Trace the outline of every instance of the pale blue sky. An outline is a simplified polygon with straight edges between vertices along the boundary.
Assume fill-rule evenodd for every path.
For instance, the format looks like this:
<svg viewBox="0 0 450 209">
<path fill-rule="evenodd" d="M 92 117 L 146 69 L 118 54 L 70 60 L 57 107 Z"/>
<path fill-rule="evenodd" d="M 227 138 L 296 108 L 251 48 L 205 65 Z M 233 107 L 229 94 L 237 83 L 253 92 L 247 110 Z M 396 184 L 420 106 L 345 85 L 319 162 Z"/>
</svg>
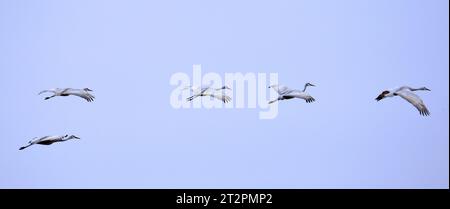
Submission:
<svg viewBox="0 0 450 209">
<path fill-rule="evenodd" d="M 52 0 L 0 0 L 0 86 L 3 90 L 0 106 L 0 188 L 449 188 L 449 2 L 445 0 L 386 0 L 224 1 Z M 204 73 L 251 72 L 279 73 L 280 83 L 301 89 L 306 81 L 318 85 L 308 91 L 318 100 L 311 105 L 299 100 L 283 101 L 279 106 L 279 116 L 273 120 L 258 120 L 258 109 L 196 109 L 174 110 L 169 103 L 169 96 L 174 87 L 169 84 L 170 75 L 177 72 L 192 73 L 192 64 L 201 64 Z M 398 97 L 377 103 L 374 99 L 382 90 L 400 85 L 425 86 L 433 91 L 418 93 L 430 109 L 431 117 L 422 117 L 414 107 Z M 88 103 L 76 97 L 58 98 L 46 101 L 36 94 L 41 90 L 56 87 L 92 88 L 97 98 L 95 102 Z M 67 134 L 79 135 L 81 140 L 45 146 L 34 146 L 22 151 L 17 149 L 35 136 Z"/>
</svg>

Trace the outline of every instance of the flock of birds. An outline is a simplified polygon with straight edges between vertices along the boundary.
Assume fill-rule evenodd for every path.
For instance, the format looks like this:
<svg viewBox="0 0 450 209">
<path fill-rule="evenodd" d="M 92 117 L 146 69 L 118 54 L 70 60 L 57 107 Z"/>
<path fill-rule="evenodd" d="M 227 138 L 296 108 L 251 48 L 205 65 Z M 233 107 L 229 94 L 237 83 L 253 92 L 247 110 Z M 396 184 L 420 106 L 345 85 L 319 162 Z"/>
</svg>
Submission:
<svg viewBox="0 0 450 209">
<path fill-rule="evenodd" d="M 406 86 L 401 87 L 383 91 L 375 100 L 379 101 L 383 99 L 389 97 L 399 96 L 407 101 L 417 108 L 420 114 L 424 116 L 430 115 L 430 113 L 426 106 L 422 100 L 419 96 L 413 93 L 415 91 L 431 91 L 425 87 L 417 88 L 413 88 Z M 268 87 L 276 91 L 279 95 L 276 100 L 269 101 L 269 104 L 279 101 L 283 100 L 287 100 L 295 98 L 302 99 L 306 101 L 306 103 L 311 103 L 315 101 L 315 100 L 311 95 L 306 92 L 307 87 L 312 86 L 316 86 L 310 83 L 305 83 L 303 90 L 291 89 L 289 87 L 278 85 L 272 85 Z M 209 97 L 220 100 L 225 103 L 231 101 L 231 97 L 228 96 L 223 93 L 224 92 L 220 93 L 221 90 L 231 90 L 231 88 L 224 86 L 220 88 L 214 88 L 210 86 L 197 87 L 189 86 L 182 89 L 184 90 L 188 89 L 194 94 L 186 99 L 190 101 L 198 97 Z"/>
<path fill-rule="evenodd" d="M 80 97 L 84 99 L 89 102 L 93 101 L 95 97 L 91 94 L 92 90 L 88 88 L 80 89 L 67 88 L 61 89 L 62 88 L 58 88 L 54 89 L 51 89 L 42 91 L 38 94 L 40 95 L 44 93 L 52 93 L 53 95 L 44 98 L 46 100 L 59 96 L 69 96 L 71 95 Z M 80 138 L 74 135 L 62 135 L 60 136 L 46 136 L 39 138 L 35 138 L 29 141 L 27 145 L 25 146 L 20 147 L 19 150 L 22 150 L 26 148 L 36 144 L 43 145 L 50 145 L 57 142 L 62 142 L 67 141 L 73 139 L 80 139 Z"/>
<path fill-rule="evenodd" d="M 431 90 L 425 87 L 417 88 L 413 88 L 406 86 L 383 91 L 375 100 L 379 101 L 385 98 L 399 96 L 409 102 L 419 111 L 420 115 L 427 116 L 431 114 L 420 97 L 412 92 L 417 91 L 429 91 Z M 307 82 L 302 90 L 291 89 L 285 86 L 277 85 L 272 85 L 268 87 L 274 90 L 278 93 L 277 99 L 268 102 L 270 104 L 283 100 L 287 100 L 295 98 L 306 100 L 306 103 L 311 103 L 316 100 L 311 95 L 306 92 L 307 87 L 316 85 Z M 207 86 L 197 87 L 189 86 L 182 89 L 185 90 L 189 89 L 193 95 L 186 99 L 187 101 L 191 101 L 199 97 L 209 97 L 220 100 L 224 103 L 227 103 L 231 101 L 231 97 L 224 94 L 223 90 L 232 90 L 227 86 L 223 86 L 220 88 L 214 88 L 211 86 Z M 55 89 L 45 90 L 40 92 L 39 95 L 45 93 L 52 93 L 53 95 L 44 98 L 47 100 L 59 96 L 69 96 L 71 95 L 80 97 L 84 99 L 88 102 L 91 102 L 96 98 L 90 93 L 92 90 L 88 88 L 81 89 L 65 88 L 57 88 Z M 62 142 L 74 139 L 81 139 L 74 135 L 62 135 L 60 136 L 46 136 L 39 138 L 35 138 L 29 141 L 27 145 L 19 148 L 19 151 L 36 144 L 43 145 L 50 145 L 57 142 Z"/>
</svg>

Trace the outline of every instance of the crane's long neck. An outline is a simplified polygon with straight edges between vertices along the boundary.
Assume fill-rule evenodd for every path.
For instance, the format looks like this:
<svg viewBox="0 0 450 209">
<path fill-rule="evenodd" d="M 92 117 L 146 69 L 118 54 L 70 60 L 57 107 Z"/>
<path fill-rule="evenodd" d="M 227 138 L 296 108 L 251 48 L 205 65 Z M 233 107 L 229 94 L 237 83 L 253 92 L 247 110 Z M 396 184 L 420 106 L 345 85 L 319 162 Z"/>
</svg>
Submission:
<svg viewBox="0 0 450 209">
<path fill-rule="evenodd" d="M 429 89 L 425 87 L 420 87 L 422 88 L 410 88 L 411 91 L 417 91 L 421 90 L 425 91 L 429 91 Z"/>
<path fill-rule="evenodd" d="M 73 137 L 71 136 L 67 137 L 63 137 L 59 140 L 63 141 L 67 141 L 73 139 Z"/>
<path fill-rule="evenodd" d="M 303 91 L 304 92 L 305 92 L 308 86 L 308 84 L 305 84 Z"/>
</svg>

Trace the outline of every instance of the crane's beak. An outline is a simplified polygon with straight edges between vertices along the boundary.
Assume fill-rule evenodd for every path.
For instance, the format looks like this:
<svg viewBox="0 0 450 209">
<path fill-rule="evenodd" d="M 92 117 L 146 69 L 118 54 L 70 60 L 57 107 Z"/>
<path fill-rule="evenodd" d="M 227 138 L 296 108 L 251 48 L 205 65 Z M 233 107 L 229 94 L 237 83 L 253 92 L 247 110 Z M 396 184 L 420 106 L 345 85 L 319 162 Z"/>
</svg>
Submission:
<svg viewBox="0 0 450 209">
<path fill-rule="evenodd" d="M 385 97 L 383 96 L 385 95 L 381 94 L 376 98 L 375 99 L 375 100 L 379 101 L 383 99 Z"/>
<path fill-rule="evenodd" d="M 314 86 L 316 85 L 310 84 L 310 86 Z"/>
<path fill-rule="evenodd" d="M 424 89 L 428 91 L 432 91 L 431 90 L 425 87 Z"/>
</svg>

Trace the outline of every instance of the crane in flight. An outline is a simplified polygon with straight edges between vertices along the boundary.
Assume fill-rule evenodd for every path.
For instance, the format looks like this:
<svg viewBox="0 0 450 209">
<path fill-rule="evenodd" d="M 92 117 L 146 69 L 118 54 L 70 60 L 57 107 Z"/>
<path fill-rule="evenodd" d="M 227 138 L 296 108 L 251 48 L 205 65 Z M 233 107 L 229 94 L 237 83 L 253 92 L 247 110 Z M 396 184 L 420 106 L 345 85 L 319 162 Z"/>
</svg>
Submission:
<svg viewBox="0 0 450 209">
<path fill-rule="evenodd" d="M 231 101 L 231 97 L 230 97 L 226 95 L 221 91 L 226 90 L 230 90 L 232 89 L 227 86 L 223 86 L 219 88 L 214 88 L 210 86 L 205 86 L 197 87 L 193 86 L 189 86 L 182 89 L 184 90 L 188 89 L 194 94 L 186 99 L 188 100 L 186 101 L 191 101 L 198 97 L 202 97 L 205 96 L 210 97 L 221 100 L 224 103 Z"/>
<path fill-rule="evenodd" d="M 285 86 L 277 85 L 272 85 L 268 87 L 271 88 L 275 90 L 278 94 L 279 95 L 277 99 L 270 101 L 269 100 L 269 104 L 282 100 L 286 100 L 296 98 L 303 99 L 308 103 L 314 102 L 315 100 L 313 97 L 306 92 L 307 87 L 312 86 L 316 86 L 310 83 L 306 83 L 303 90 L 302 91 L 294 89 L 291 89 Z"/>
<path fill-rule="evenodd" d="M 381 101 L 382 99 L 390 97 L 399 96 L 407 101 L 417 108 L 417 109 L 422 116 L 427 116 L 431 114 L 421 98 L 413 92 L 416 91 L 431 91 L 431 90 L 425 87 L 417 88 L 412 88 L 408 86 L 403 86 L 401 87 L 383 91 L 376 99 L 377 101 Z"/>
<path fill-rule="evenodd" d="M 92 102 L 94 99 L 95 98 L 90 92 L 94 91 L 88 88 L 81 89 L 65 88 L 57 88 L 53 89 L 50 89 L 41 91 L 39 94 L 39 95 L 45 93 L 53 93 L 53 95 L 44 98 L 47 100 L 57 96 L 68 96 L 72 95 L 80 97 L 84 99 L 89 102 Z"/>
<path fill-rule="evenodd" d="M 57 142 L 62 142 L 67 141 L 73 139 L 80 139 L 80 138 L 74 135 L 62 135 L 60 136 L 46 136 L 39 138 L 37 138 L 37 137 L 32 140 L 31 139 L 28 143 L 28 145 L 20 147 L 19 150 L 22 150 L 28 147 L 36 144 L 45 145 L 50 145 Z"/>
</svg>

